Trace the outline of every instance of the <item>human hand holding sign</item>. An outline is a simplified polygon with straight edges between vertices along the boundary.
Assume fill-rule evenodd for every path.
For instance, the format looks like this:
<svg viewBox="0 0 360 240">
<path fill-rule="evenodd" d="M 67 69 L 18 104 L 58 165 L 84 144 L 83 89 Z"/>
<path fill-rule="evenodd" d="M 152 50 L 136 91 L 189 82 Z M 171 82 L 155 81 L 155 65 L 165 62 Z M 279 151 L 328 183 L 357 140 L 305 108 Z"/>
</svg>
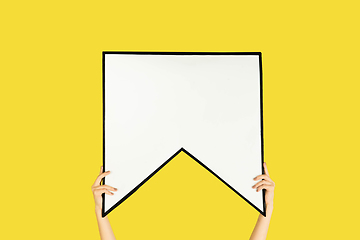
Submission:
<svg viewBox="0 0 360 240">
<path fill-rule="evenodd" d="M 113 195 L 114 193 L 109 191 L 117 191 L 117 189 L 113 187 L 106 185 L 100 185 L 101 182 L 104 177 L 110 174 L 110 171 L 104 172 L 103 171 L 103 166 L 101 166 L 100 174 L 99 174 L 91 188 L 94 196 L 95 204 L 95 208 L 100 209 L 101 211 L 102 205 L 102 194 L 105 193 L 109 195 Z"/>
<path fill-rule="evenodd" d="M 273 205 L 274 191 L 275 185 L 274 181 L 270 178 L 266 163 L 264 163 L 264 167 L 265 173 L 266 174 L 260 175 L 254 178 L 255 181 L 262 179 L 262 180 L 257 183 L 252 187 L 257 189 L 255 190 L 258 192 L 263 189 L 267 190 L 265 192 L 265 198 L 266 208 L 274 206 Z"/>
<path fill-rule="evenodd" d="M 270 219 L 273 211 L 273 207 L 274 191 L 275 185 L 274 181 L 270 178 L 266 163 L 264 163 L 264 166 L 265 174 L 260 175 L 255 177 L 254 179 L 255 181 L 262 180 L 258 182 L 251 188 L 256 189 L 257 193 L 258 192 L 265 188 L 265 193 L 266 213 L 266 217 L 260 214 L 251 236 L 249 240 L 262 240 L 266 239 L 267 234 L 270 222 Z"/>
<path fill-rule="evenodd" d="M 100 236 L 101 240 L 113 240 L 117 239 L 115 237 L 109 221 L 107 217 L 102 218 L 102 194 L 104 193 L 109 195 L 113 195 L 114 193 L 110 191 L 117 191 L 117 189 L 113 187 L 106 185 L 101 185 L 101 182 L 104 177 L 110 174 L 110 171 L 104 172 L 103 171 L 103 166 L 101 166 L 100 174 L 99 174 L 94 183 L 91 187 L 93 193 L 95 204 L 95 211 L 97 219 Z"/>
</svg>

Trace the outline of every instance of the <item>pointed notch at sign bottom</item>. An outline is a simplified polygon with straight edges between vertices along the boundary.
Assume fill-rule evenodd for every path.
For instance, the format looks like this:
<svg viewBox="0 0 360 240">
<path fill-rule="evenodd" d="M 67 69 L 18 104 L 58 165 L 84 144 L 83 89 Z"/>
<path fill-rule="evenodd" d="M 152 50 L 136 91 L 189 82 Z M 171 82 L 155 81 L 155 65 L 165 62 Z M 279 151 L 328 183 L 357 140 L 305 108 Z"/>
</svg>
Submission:
<svg viewBox="0 0 360 240">
<path fill-rule="evenodd" d="M 106 212 L 104 211 L 105 207 L 105 193 L 102 194 L 102 215 L 103 219 L 106 216 L 118 206 L 134 193 L 146 182 L 168 163 L 176 156 L 182 151 L 185 153 L 194 160 L 211 173 L 237 194 L 253 207 L 261 214 L 265 217 L 266 217 L 265 191 L 265 189 L 262 189 L 263 201 L 263 210 L 261 210 L 253 204 L 246 198 L 240 193 L 232 187 L 227 183 L 220 177 L 204 164 L 199 160 L 183 148 L 181 148 L 175 153 L 152 173 L 139 184 L 132 190 L 120 200 L 108 210 Z M 263 160 L 262 163 L 262 173 L 264 174 Z M 103 162 L 104 170 L 105 173 L 105 159 Z M 103 184 L 105 184 L 105 177 L 103 180 Z"/>
</svg>

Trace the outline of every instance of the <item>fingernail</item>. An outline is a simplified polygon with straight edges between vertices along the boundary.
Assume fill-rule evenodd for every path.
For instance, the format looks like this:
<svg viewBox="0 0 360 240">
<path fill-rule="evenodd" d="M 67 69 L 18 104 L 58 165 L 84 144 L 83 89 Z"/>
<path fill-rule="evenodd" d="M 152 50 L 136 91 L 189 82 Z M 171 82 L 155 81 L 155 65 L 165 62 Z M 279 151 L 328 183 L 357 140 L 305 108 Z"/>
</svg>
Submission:
<svg viewBox="0 0 360 240">
<path fill-rule="evenodd" d="M 115 191 L 117 191 L 117 188 L 115 188 Z"/>
</svg>

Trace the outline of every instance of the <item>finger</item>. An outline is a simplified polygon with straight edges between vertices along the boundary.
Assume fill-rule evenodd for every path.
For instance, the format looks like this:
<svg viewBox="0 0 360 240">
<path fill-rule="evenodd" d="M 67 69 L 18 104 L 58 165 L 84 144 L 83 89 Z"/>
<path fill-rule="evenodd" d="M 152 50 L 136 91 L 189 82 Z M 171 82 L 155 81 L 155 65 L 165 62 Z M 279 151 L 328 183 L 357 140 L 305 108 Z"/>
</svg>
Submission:
<svg viewBox="0 0 360 240">
<path fill-rule="evenodd" d="M 105 172 L 99 175 L 95 181 L 94 186 L 96 186 L 100 185 L 102 179 L 109 174 L 110 174 L 110 171 L 106 171 L 108 172 Z"/>
<path fill-rule="evenodd" d="M 253 186 L 252 188 L 256 188 L 260 186 L 261 185 L 265 184 L 268 185 L 272 185 L 272 183 L 268 181 L 264 180 L 263 180 L 261 181 L 260 181 Z"/>
<path fill-rule="evenodd" d="M 103 166 L 101 166 L 100 171 L 99 175 L 100 174 L 103 173 Z"/>
<path fill-rule="evenodd" d="M 99 189 L 95 191 L 94 194 L 97 195 L 101 195 L 103 193 L 110 195 L 114 195 L 115 194 L 106 189 Z"/>
<path fill-rule="evenodd" d="M 267 165 L 264 161 L 264 166 L 265 174 L 269 176 L 269 173 L 267 167 Z"/>
<path fill-rule="evenodd" d="M 264 185 L 259 186 L 256 191 L 258 192 L 262 190 L 263 189 L 269 190 L 273 188 L 272 187 L 271 185 L 267 185 L 263 184 Z"/>
<path fill-rule="evenodd" d="M 269 182 L 265 181 L 267 182 L 262 182 L 257 184 L 252 187 L 253 188 L 255 189 L 260 187 L 261 186 L 265 185 L 269 186 L 273 186 L 273 184 Z"/>
<path fill-rule="evenodd" d="M 100 185 L 98 186 L 97 186 L 93 188 L 94 190 L 101 189 L 106 189 L 114 191 L 117 191 L 117 188 L 112 187 L 107 185 Z"/>
<path fill-rule="evenodd" d="M 273 182 L 269 176 L 264 174 L 262 175 L 257 176 L 253 179 L 256 180 L 264 179 L 267 180 L 271 182 Z"/>
<path fill-rule="evenodd" d="M 101 191 L 108 191 L 112 193 L 112 192 L 116 192 L 118 190 L 114 190 L 109 188 L 98 188 L 94 190 L 94 194 L 96 194 L 96 192 Z"/>
</svg>

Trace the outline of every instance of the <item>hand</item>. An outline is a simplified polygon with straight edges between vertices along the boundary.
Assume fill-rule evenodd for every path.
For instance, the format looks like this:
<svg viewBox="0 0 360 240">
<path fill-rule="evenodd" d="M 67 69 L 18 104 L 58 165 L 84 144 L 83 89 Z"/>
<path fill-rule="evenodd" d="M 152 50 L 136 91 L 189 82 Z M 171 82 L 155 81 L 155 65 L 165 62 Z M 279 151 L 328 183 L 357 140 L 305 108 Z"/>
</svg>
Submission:
<svg viewBox="0 0 360 240">
<path fill-rule="evenodd" d="M 110 171 L 104 172 L 103 171 L 103 166 L 101 166 L 100 174 L 99 174 L 91 188 L 94 196 L 95 204 L 95 208 L 101 210 L 102 208 L 102 194 L 105 193 L 109 195 L 113 195 L 114 193 L 109 191 L 117 191 L 117 189 L 113 187 L 106 185 L 100 185 L 102 179 L 106 176 L 110 174 Z"/>
<path fill-rule="evenodd" d="M 274 181 L 272 181 L 269 175 L 269 174 L 266 163 L 264 163 L 265 174 L 261 175 L 258 176 L 254 178 L 255 182 L 257 180 L 263 179 L 262 180 L 255 184 L 252 188 L 256 188 L 257 193 L 263 189 L 266 189 L 265 194 L 265 202 L 267 207 L 272 207 L 273 205 L 274 191 L 275 185 Z"/>
</svg>

